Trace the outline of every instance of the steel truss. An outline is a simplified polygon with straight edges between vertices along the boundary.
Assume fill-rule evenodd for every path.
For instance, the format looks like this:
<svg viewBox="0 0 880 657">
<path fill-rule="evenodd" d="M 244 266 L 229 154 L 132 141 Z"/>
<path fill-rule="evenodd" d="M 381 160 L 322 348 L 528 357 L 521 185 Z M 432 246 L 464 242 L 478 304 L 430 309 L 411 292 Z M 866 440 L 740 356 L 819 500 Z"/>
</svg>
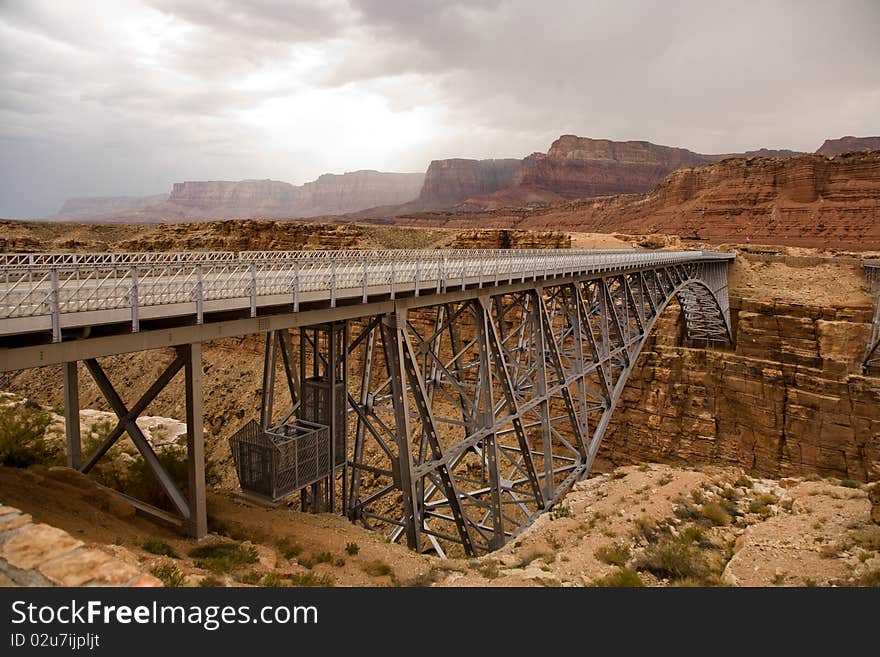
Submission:
<svg viewBox="0 0 880 657">
<path fill-rule="evenodd" d="M 559 500 L 577 480 L 587 475 L 637 356 L 659 314 L 674 297 L 682 307 L 688 340 L 704 343 L 731 343 L 726 261 L 673 264 L 623 273 L 553 281 L 536 281 L 533 288 L 502 295 L 484 291 L 472 299 L 366 318 L 352 332 L 347 361 L 361 371 L 349 387 L 348 404 L 354 427 L 345 513 L 370 528 L 389 528 L 391 540 L 404 540 L 414 550 L 432 549 L 442 556 L 452 549 L 475 555 L 501 546 Z"/>
<path fill-rule="evenodd" d="M 863 262 L 870 293 L 875 297 L 875 305 L 870 336 L 862 362 L 862 370 L 866 373 L 880 369 L 880 260 L 867 260 Z"/>
<path fill-rule="evenodd" d="M 83 460 L 79 423 L 79 409 L 78 362 L 65 362 L 63 371 L 68 466 L 87 474 L 126 432 L 138 450 L 151 473 L 155 476 L 176 512 L 169 512 L 119 491 L 112 491 L 124 497 L 139 511 L 179 527 L 192 536 L 200 538 L 207 534 L 207 521 L 205 497 L 205 460 L 202 410 L 202 384 L 201 343 L 176 346 L 176 356 L 134 405 L 127 406 L 96 359 L 92 358 L 82 361 L 118 419 L 117 423 L 96 449 Z M 152 446 L 136 422 L 150 404 L 181 370 L 184 370 L 185 386 L 187 438 L 187 470 L 186 495 L 179 489 L 178 485 L 164 468 Z"/>
</svg>

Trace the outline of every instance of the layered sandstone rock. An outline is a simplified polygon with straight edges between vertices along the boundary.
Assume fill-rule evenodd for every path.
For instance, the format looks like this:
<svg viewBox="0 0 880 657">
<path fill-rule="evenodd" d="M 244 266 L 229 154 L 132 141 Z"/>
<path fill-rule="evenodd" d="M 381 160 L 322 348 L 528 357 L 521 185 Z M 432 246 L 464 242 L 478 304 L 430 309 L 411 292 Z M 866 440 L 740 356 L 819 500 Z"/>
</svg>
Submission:
<svg viewBox="0 0 880 657">
<path fill-rule="evenodd" d="M 174 183 L 168 200 L 171 204 L 188 210 L 187 214 L 209 212 L 221 218 L 239 216 L 241 212 L 254 213 L 250 216 L 274 216 L 291 212 L 297 199 L 297 189 L 289 183 L 267 179 L 265 180 L 219 181 L 191 181 Z"/>
<path fill-rule="evenodd" d="M 413 209 L 424 209 L 447 208 L 470 196 L 489 194 L 512 184 L 521 164 L 519 159 L 495 159 L 479 160 L 454 158 L 456 159 L 435 160 L 431 162 L 425 175 L 425 180 L 418 198 L 413 205 Z"/>
<path fill-rule="evenodd" d="M 839 155 L 848 152 L 854 152 L 870 150 L 880 150 L 880 136 L 868 137 L 862 137 L 847 136 L 837 139 L 828 139 L 823 144 L 815 153 L 826 156 L 830 156 Z"/>
<path fill-rule="evenodd" d="M 876 221 L 880 208 L 880 151 L 852 153 L 829 158 L 818 155 L 803 155 L 792 158 L 734 158 L 700 167 L 673 171 L 650 193 L 564 201 L 543 207 L 504 207 L 493 209 L 462 205 L 458 211 L 441 214 L 411 215 L 401 218 L 408 223 L 460 228 L 470 226 L 531 229 L 564 229 L 585 232 L 643 234 L 660 233 L 694 237 L 715 241 L 757 242 L 800 246 L 849 248 L 862 250 L 880 248 L 880 224 Z"/>
<path fill-rule="evenodd" d="M 380 206 L 401 204 L 413 200 L 419 195 L 425 177 L 424 173 L 391 173 L 368 170 L 361 170 L 340 175 L 336 174 L 323 174 L 316 180 L 302 185 L 296 207 L 296 216 L 306 217 L 330 214 L 335 215 Z"/>
<path fill-rule="evenodd" d="M 618 141 L 563 135 L 553 143 L 547 153 L 535 153 L 525 158 L 512 186 L 487 195 L 469 197 L 463 202 L 462 209 L 490 209 L 502 207 L 553 202 L 560 200 L 645 192 L 656 186 L 670 172 L 687 167 L 696 167 L 732 157 L 755 155 L 786 157 L 797 155 L 795 151 L 762 149 L 744 154 L 726 154 L 704 155 L 684 149 L 658 145 L 644 141 Z"/>
<path fill-rule="evenodd" d="M 571 247 L 571 239 L 569 235 L 556 231 L 490 230 L 471 230 L 461 231 L 450 244 L 450 248 L 461 249 L 559 249 Z"/>
<path fill-rule="evenodd" d="M 421 188 L 424 175 L 420 173 L 391 173 L 364 170 L 341 174 L 326 174 L 299 187 L 286 182 L 270 180 L 214 181 L 190 181 L 174 183 L 170 195 L 130 201 L 128 205 L 113 199 L 91 199 L 92 204 L 66 202 L 64 208 L 79 208 L 80 212 L 58 215 L 60 220 L 142 222 L 146 223 L 231 218 L 297 218 L 310 216 L 335 215 L 362 210 L 376 206 L 400 204 L 415 198 Z"/>
<path fill-rule="evenodd" d="M 865 310 L 732 300 L 737 340 L 736 351 L 681 347 L 680 316 L 671 312 L 662 318 L 656 338 L 642 353 L 600 451 L 600 462 L 617 464 L 649 460 L 685 463 L 739 464 L 760 475 L 783 476 L 810 472 L 865 481 L 880 478 L 880 380 L 858 374 L 859 358 L 870 329 L 870 309 Z"/>
</svg>

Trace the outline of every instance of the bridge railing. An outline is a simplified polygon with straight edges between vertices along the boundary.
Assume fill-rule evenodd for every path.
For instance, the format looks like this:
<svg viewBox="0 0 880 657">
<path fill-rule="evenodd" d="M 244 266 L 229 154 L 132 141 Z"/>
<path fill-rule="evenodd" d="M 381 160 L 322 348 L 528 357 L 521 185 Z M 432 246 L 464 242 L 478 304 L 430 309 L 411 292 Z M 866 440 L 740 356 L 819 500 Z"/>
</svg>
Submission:
<svg viewBox="0 0 880 657">
<path fill-rule="evenodd" d="M 68 313 L 128 309 L 136 331 L 139 309 L 171 304 L 192 303 L 200 322 L 206 302 L 239 299 L 254 312 L 261 297 L 284 295 L 295 307 L 302 294 L 324 292 L 334 306 L 337 298 L 382 293 L 392 297 L 403 288 L 423 294 L 462 285 L 491 285 L 503 282 L 703 260 L 733 259 L 733 255 L 699 251 L 673 252 L 563 250 L 411 250 L 388 251 L 244 252 L 233 254 L 101 254 L 30 254 L 41 257 L 28 260 L 28 254 L 6 254 L 7 265 L 0 265 L 0 319 L 51 316 L 56 335 L 60 340 L 60 316 Z M 183 255 L 204 258 L 187 261 Z"/>
</svg>

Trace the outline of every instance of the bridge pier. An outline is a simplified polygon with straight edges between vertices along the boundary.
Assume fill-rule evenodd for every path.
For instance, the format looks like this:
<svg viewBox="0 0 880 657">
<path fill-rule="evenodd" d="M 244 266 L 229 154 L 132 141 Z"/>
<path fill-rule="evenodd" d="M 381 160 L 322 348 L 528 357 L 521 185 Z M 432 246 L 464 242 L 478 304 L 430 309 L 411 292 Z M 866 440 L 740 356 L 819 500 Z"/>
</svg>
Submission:
<svg viewBox="0 0 880 657">
<path fill-rule="evenodd" d="M 137 402 L 132 407 L 127 407 L 96 358 L 85 359 L 84 364 L 117 417 L 117 423 L 95 450 L 82 462 L 79 420 L 78 361 L 63 363 L 65 402 L 65 426 L 68 466 L 87 474 L 126 432 L 137 448 L 151 473 L 155 476 L 177 513 L 172 513 L 129 495 L 122 491 L 108 490 L 123 497 L 141 512 L 176 526 L 195 538 L 202 538 L 207 534 L 204 433 L 203 424 L 201 342 L 176 346 L 176 357 Z M 183 495 L 177 484 L 161 464 L 160 459 L 136 422 L 138 418 L 181 369 L 184 369 L 187 436 L 187 496 Z"/>
</svg>

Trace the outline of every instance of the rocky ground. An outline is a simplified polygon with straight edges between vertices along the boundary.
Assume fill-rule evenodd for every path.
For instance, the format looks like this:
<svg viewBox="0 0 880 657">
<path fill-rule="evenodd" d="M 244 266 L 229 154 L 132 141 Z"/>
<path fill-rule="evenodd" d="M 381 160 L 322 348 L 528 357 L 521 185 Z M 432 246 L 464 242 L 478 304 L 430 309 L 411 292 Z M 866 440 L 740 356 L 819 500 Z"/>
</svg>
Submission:
<svg viewBox="0 0 880 657">
<path fill-rule="evenodd" d="M 444 559 L 413 553 L 335 515 L 308 515 L 287 507 L 268 509 L 246 504 L 228 492 L 209 495 L 210 536 L 198 544 L 137 515 L 125 502 L 95 488 L 86 477 L 65 468 L 30 470 L 0 468 L 0 486 L 5 502 L 33 515 L 35 520 L 59 527 L 87 545 L 176 586 L 317 586 L 847 586 L 880 584 L 880 526 L 872 523 L 868 491 L 858 482 L 814 478 L 756 479 L 737 469 L 683 468 L 654 464 L 616 469 L 577 484 L 564 501 L 501 550 L 475 559 Z"/>
</svg>

